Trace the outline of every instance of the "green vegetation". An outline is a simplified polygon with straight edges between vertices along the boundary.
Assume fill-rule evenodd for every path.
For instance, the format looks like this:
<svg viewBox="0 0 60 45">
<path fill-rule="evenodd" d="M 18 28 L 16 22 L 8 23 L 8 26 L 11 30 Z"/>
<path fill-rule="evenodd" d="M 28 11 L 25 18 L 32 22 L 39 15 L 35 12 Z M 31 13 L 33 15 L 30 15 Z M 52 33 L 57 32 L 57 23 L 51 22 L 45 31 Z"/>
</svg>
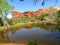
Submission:
<svg viewBox="0 0 60 45">
<path fill-rule="evenodd" d="M 44 19 L 44 17 L 48 16 L 48 14 L 44 14 L 40 16 L 35 16 L 30 18 L 28 17 L 22 16 L 24 17 L 20 17 L 13 19 L 12 20 L 13 24 L 22 23 L 32 22 L 43 21 Z"/>
<path fill-rule="evenodd" d="M 43 21 L 45 19 L 43 18 L 49 15 L 47 14 L 43 14 L 39 16 L 35 16 L 36 20 Z"/>
<path fill-rule="evenodd" d="M 60 23 L 60 11 L 58 11 L 57 14 L 58 14 L 57 17 L 56 21 L 59 25 Z"/>
<path fill-rule="evenodd" d="M 27 45 L 38 45 L 36 40 L 34 41 L 28 41 Z"/>
<path fill-rule="evenodd" d="M 7 15 L 11 12 L 14 7 L 10 5 L 7 1 L 8 0 L 0 0 L 0 19 L 1 23 L 0 21 L 0 26 L 5 26 L 3 27 L 9 26 L 9 25 L 6 19 L 7 19 Z"/>
</svg>

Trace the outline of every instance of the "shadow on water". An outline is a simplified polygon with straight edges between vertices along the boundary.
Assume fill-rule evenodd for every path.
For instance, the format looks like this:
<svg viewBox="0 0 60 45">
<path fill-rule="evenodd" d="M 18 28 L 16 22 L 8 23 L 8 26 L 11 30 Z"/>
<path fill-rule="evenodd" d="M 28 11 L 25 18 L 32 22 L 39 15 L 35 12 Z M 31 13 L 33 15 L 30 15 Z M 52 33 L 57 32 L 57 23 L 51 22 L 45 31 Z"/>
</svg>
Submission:
<svg viewBox="0 0 60 45">
<path fill-rule="evenodd" d="M 6 35 L 7 30 L 4 34 L 6 34 L 5 37 L 7 38 L 7 42 L 20 43 L 26 43 L 26 42 L 35 40 L 39 42 L 38 43 L 45 45 L 45 44 L 48 45 L 46 44 L 51 45 L 60 45 L 60 25 L 46 24 L 33 24 L 29 25 L 23 26 L 24 27 L 19 30 L 15 30 L 13 29 L 9 31 L 8 32 Z M 6 39 L 5 38 L 2 38 L 2 40 L 5 40 L 6 43 Z M 0 39 L 1 40 L 1 36 Z M 2 41 L 2 42 L 3 42 L 4 41 Z M 1 42 L 1 41 L 0 41 L 0 42 Z"/>
</svg>

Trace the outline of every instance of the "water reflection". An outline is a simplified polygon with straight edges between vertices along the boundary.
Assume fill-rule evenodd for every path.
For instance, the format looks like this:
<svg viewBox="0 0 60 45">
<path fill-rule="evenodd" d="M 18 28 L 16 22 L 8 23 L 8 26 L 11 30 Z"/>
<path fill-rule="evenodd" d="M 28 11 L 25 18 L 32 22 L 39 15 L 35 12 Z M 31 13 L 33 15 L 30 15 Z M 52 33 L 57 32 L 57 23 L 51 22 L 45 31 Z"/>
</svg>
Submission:
<svg viewBox="0 0 60 45">
<path fill-rule="evenodd" d="M 5 31 L 4 35 L 5 33 L 6 35 L 5 36 L 7 40 L 9 40 L 11 42 L 19 43 L 23 42 L 26 43 L 27 41 L 31 41 L 36 40 L 40 43 L 46 44 L 44 43 L 51 45 L 60 45 L 60 25 L 39 25 L 35 24 L 37 25 L 30 25 L 30 28 L 28 24 L 28 26 L 25 26 L 19 30 L 15 30 L 13 29 L 9 31 Z M 6 33 L 7 32 L 9 33 Z M 7 39 L 7 37 L 8 37 L 8 38 Z M 1 39 L 1 38 L 0 37 L 0 39 Z M 4 39 L 4 38 L 3 37 L 3 39 Z M 5 39 L 5 41 L 6 41 L 6 40 Z M 1 42 L 1 41 L 0 40 L 0 42 Z"/>
<path fill-rule="evenodd" d="M 31 28 L 30 30 L 25 28 L 23 28 L 15 32 L 17 33 L 13 34 L 10 32 L 9 33 L 9 38 L 11 41 L 15 41 L 20 43 L 21 42 L 26 41 L 24 42 L 29 41 L 31 41 L 36 40 L 40 42 L 47 43 L 48 41 L 49 44 L 53 44 L 51 43 L 56 44 L 54 43 L 60 44 L 59 41 L 60 43 L 60 32 L 53 32 L 50 30 L 48 30 L 48 31 L 44 29 L 38 28 L 34 27 L 36 28 Z"/>
</svg>

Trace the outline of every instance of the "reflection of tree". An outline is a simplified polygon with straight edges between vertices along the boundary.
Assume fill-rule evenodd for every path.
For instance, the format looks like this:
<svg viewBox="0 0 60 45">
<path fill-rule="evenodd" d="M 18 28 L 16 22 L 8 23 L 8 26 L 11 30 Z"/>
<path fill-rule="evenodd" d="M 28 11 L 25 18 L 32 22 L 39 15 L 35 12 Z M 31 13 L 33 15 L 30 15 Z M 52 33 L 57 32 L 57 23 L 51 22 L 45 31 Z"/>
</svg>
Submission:
<svg viewBox="0 0 60 45">
<path fill-rule="evenodd" d="M 8 31 L 6 30 L 4 31 L 0 31 L 0 36 L 1 40 L 0 41 L 6 42 L 10 41 L 8 35 Z"/>
<path fill-rule="evenodd" d="M 11 33 L 14 34 L 17 32 L 13 29 L 11 29 Z"/>
<path fill-rule="evenodd" d="M 36 27 L 38 27 L 44 29 L 48 31 L 49 30 L 53 32 L 59 32 L 60 30 L 60 25 L 58 24 L 48 24 L 50 25 L 46 24 L 32 24 L 30 25 L 26 25 L 25 27 L 30 29 Z M 32 27 L 31 28 L 31 26 L 32 26 Z"/>
<path fill-rule="evenodd" d="M 50 31 L 55 32 L 60 31 L 60 25 L 54 24 L 56 25 L 49 24 L 51 25 L 44 24 L 46 25 L 40 25 L 40 29 L 41 28 L 48 30 L 52 30 Z"/>
</svg>

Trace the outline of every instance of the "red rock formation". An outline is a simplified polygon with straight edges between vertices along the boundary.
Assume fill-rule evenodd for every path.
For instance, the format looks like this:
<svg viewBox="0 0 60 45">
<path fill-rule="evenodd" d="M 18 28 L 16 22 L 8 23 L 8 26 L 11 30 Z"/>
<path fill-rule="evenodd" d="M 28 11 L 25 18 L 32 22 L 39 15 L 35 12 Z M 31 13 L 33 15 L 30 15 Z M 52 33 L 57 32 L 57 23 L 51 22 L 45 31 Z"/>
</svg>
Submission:
<svg viewBox="0 0 60 45">
<path fill-rule="evenodd" d="M 26 16 L 28 17 L 39 16 L 43 14 L 48 14 L 52 12 L 49 10 L 44 9 L 40 9 L 34 12 L 32 11 L 26 11 L 22 13 L 20 12 L 13 12 L 12 14 L 13 18 L 17 17 Z"/>
<path fill-rule="evenodd" d="M 13 18 L 21 16 L 23 16 L 23 13 L 17 12 L 18 11 L 12 13 Z"/>
<path fill-rule="evenodd" d="M 36 11 L 35 14 L 35 15 L 39 16 L 43 14 L 48 14 L 52 12 L 49 10 L 44 9 L 40 9 Z"/>
<path fill-rule="evenodd" d="M 23 16 L 31 17 L 35 16 L 34 15 L 33 11 L 26 11 L 22 13 L 25 15 Z"/>
</svg>

